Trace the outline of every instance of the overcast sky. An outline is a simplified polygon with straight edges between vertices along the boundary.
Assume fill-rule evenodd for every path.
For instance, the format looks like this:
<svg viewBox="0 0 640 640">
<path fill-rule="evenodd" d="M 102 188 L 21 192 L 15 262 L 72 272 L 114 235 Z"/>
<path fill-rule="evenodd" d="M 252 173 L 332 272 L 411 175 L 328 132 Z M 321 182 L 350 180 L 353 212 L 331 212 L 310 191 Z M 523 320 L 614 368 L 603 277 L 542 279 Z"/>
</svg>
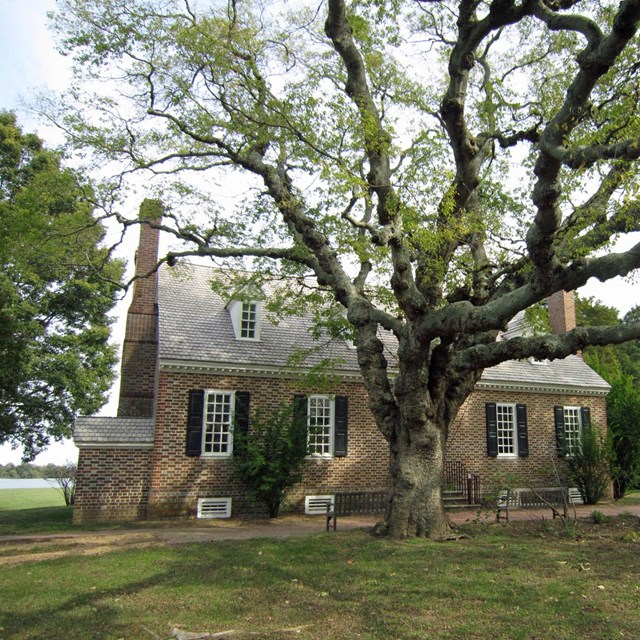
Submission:
<svg viewBox="0 0 640 640">
<path fill-rule="evenodd" d="M 22 105 L 22 100 L 29 98 L 33 91 L 44 87 L 55 90 L 63 89 L 69 77 L 65 59 L 57 54 L 46 26 L 47 22 L 46 12 L 55 9 L 55 0 L 0 0 L 0 109 L 9 109 L 17 112 L 19 120 L 25 131 L 36 131 L 51 144 L 55 144 L 54 133 L 44 127 Z M 618 278 L 603 284 L 593 281 L 580 291 L 580 295 L 590 295 L 602 300 L 605 304 L 616 307 L 623 315 L 633 306 L 640 304 L 640 282 L 630 283 Z M 50 462 L 61 463 L 68 459 L 76 460 L 78 450 L 70 443 L 56 444 L 37 458 L 36 463 L 43 464 Z M 20 452 L 11 450 L 8 446 L 0 447 L 0 464 L 19 463 Z M 113 399 L 102 413 L 106 415 L 114 415 L 116 405 Z M 639 234 L 633 239 L 629 238 L 619 247 L 622 251 L 638 241 Z M 115 327 L 116 339 L 121 339 L 123 322 Z M 121 304 L 119 310 L 121 316 L 127 306 Z"/>
</svg>

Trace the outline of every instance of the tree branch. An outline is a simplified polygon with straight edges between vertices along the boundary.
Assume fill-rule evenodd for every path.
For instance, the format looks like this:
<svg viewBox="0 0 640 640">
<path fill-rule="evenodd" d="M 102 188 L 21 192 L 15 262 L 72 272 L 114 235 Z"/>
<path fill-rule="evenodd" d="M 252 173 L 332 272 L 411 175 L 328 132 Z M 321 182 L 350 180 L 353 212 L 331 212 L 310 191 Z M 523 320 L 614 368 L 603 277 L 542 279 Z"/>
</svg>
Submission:
<svg viewBox="0 0 640 640">
<path fill-rule="evenodd" d="M 559 228 L 562 216 L 559 204 L 560 188 L 558 178 L 562 163 L 558 156 L 564 142 L 573 130 L 588 104 L 589 97 L 596 83 L 612 66 L 623 49 L 636 32 L 636 25 L 640 17 L 640 0 L 624 0 L 616 14 L 611 32 L 605 38 L 600 32 L 599 28 L 588 19 L 580 16 L 561 16 L 555 14 L 542 4 L 541 0 L 536 0 L 533 4 L 537 16 L 552 29 L 566 28 L 580 32 L 587 38 L 587 45 L 578 56 L 579 70 L 569 87 L 563 104 L 549 123 L 539 141 L 540 150 L 534 170 L 537 180 L 533 193 L 533 201 L 537 208 L 537 214 L 527 234 L 527 243 L 532 261 L 536 269 L 532 281 L 542 289 L 550 272 L 557 268 L 558 262 L 553 245 L 554 238 Z"/>
<path fill-rule="evenodd" d="M 491 367 L 509 360 L 517 360 L 529 357 L 552 360 L 566 357 L 577 352 L 590 345 L 596 345 L 616 344 L 640 338 L 640 322 L 627 325 L 619 325 L 607 327 L 579 327 L 563 334 L 532 337 L 516 337 L 509 340 L 487 344 L 476 345 L 458 353 L 455 358 L 455 367 L 464 370 L 477 370 Z"/>
</svg>

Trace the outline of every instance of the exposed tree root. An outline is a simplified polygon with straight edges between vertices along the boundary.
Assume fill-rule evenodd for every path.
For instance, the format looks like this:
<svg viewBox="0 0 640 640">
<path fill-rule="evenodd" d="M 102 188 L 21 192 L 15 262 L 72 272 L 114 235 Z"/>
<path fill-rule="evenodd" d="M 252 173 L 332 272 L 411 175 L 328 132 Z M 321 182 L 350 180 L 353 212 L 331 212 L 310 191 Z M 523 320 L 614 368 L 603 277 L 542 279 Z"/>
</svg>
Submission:
<svg viewBox="0 0 640 640">
<path fill-rule="evenodd" d="M 430 534 L 422 534 L 418 533 L 413 536 L 409 535 L 399 538 L 400 539 L 411 537 L 422 537 L 439 542 L 453 541 L 469 537 L 467 535 L 455 529 L 448 527 L 444 527 L 438 531 L 434 531 Z M 388 523 L 383 520 L 381 520 L 374 525 L 370 532 L 372 536 L 380 537 L 391 536 Z"/>
</svg>

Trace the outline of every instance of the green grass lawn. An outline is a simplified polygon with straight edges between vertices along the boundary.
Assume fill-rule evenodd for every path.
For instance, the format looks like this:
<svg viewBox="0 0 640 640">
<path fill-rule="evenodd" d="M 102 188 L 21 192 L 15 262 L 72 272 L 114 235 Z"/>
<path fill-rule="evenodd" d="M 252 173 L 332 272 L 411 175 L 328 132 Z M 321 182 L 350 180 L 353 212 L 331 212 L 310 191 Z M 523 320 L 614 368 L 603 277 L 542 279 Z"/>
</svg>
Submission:
<svg viewBox="0 0 640 640">
<path fill-rule="evenodd" d="M 42 489 L 0 489 L 0 535 L 43 532 L 55 532 L 67 530 L 71 527 L 72 508 L 65 506 L 63 495 L 59 489 L 50 488 Z"/>
<path fill-rule="evenodd" d="M 251 632 L 253 638 L 274 640 L 293 637 L 282 629 L 302 628 L 293 636 L 308 640 L 345 639 L 547 639 L 558 640 L 640 638 L 640 578 L 638 572 L 640 529 L 638 519 L 627 515 L 598 526 L 582 522 L 568 532 L 552 522 L 470 525 L 466 530 L 470 537 L 450 544 L 416 540 L 400 542 L 374 538 L 362 531 L 331 533 L 281 541 L 265 540 L 222 542 L 106 552 L 101 555 L 81 555 L 2 566 L 0 578 L 0 637 L 21 640 L 58 638 L 86 640 L 169 638 L 174 625 L 192 632 L 218 632 L 230 629 Z M 10 546 L 0 547 L 0 560 L 16 553 Z"/>
</svg>

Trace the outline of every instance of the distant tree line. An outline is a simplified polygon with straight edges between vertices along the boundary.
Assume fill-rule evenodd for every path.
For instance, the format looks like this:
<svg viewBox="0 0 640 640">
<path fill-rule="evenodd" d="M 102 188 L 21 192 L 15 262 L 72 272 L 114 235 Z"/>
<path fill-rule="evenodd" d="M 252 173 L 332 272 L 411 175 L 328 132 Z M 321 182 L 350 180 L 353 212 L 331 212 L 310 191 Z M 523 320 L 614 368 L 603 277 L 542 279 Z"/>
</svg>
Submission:
<svg viewBox="0 0 640 640">
<path fill-rule="evenodd" d="M 19 479 L 34 478 L 56 478 L 68 475 L 69 465 L 67 464 L 57 465 L 52 463 L 44 465 L 37 465 L 30 463 L 24 463 L 17 465 L 9 463 L 4 465 L 0 464 L 0 478 L 15 478 Z"/>
</svg>

